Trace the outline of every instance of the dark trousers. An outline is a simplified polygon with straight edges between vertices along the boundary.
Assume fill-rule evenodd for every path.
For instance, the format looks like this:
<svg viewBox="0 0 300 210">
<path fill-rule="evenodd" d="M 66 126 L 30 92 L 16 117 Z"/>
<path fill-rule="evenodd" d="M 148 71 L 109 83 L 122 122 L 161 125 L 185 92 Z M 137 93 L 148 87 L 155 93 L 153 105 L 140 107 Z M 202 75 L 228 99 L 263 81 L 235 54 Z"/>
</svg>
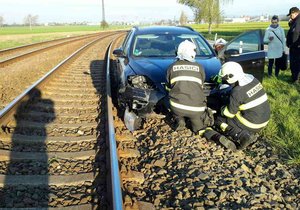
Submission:
<svg viewBox="0 0 300 210">
<path fill-rule="evenodd" d="M 292 78 L 293 82 L 298 80 L 299 79 L 300 67 L 300 48 L 295 49 L 291 48 L 290 51 L 290 67 L 292 75 Z"/>
<path fill-rule="evenodd" d="M 180 109 L 170 106 L 173 113 L 174 113 L 175 117 L 178 122 L 179 125 L 184 126 L 185 126 L 185 118 L 187 118 L 191 121 L 192 131 L 196 133 L 197 132 L 200 130 L 204 129 L 209 126 L 212 126 L 214 123 L 213 114 L 211 113 L 206 112 L 208 111 L 200 112 L 184 111 Z"/>
<path fill-rule="evenodd" d="M 275 60 L 276 59 L 269 59 L 268 64 L 268 75 L 271 76 L 272 74 L 273 65 Z M 280 71 L 279 66 L 278 68 L 275 64 L 275 76 L 278 77 L 279 73 L 279 69 Z"/>
<path fill-rule="evenodd" d="M 215 125 L 218 130 L 224 134 L 231 137 L 235 140 L 237 140 L 238 139 L 240 134 L 243 132 L 247 131 L 250 134 L 254 134 L 260 131 L 262 129 L 252 129 L 247 127 L 241 123 L 235 118 L 227 118 L 219 116 L 215 118 Z M 222 128 L 221 124 L 224 123 L 228 125 L 226 129 L 224 130 L 222 130 Z"/>
</svg>

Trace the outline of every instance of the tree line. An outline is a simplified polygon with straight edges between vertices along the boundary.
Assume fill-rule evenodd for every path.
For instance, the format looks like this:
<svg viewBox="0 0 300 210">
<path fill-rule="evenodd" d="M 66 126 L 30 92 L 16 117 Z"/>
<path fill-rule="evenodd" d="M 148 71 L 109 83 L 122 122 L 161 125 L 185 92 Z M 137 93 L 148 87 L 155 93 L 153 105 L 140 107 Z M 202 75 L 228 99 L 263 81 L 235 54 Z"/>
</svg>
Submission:
<svg viewBox="0 0 300 210">
<path fill-rule="evenodd" d="M 191 8 L 194 14 L 195 20 L 195 22 L 199 23 L 202 21 L 208 23 L 208 30 L 209 34 L 211 34 L 212 28 L 212 24 L 215 23 L 220 23 L 222 19 L 222 13 L 220 5 L 221 3 L 225 3 L 224 4 L 233 2 L 233 0 L 177 0 L 178 3 L 183 4 Z"/>
<path fill-rule="evenodd" d="M 25 26 L 29 26 L 31 31 L 32 27 L 33 26 L 38 25 L 38 20 L 39 16 L 38 15 L 34 15 L 28 14 L 28 15 L 24 17 L 23 22 L 23 23 Z M 5 21 L 3 16 L 0 15 L 0 27 L 2 27 L 3 26 Z"/>
</svg>

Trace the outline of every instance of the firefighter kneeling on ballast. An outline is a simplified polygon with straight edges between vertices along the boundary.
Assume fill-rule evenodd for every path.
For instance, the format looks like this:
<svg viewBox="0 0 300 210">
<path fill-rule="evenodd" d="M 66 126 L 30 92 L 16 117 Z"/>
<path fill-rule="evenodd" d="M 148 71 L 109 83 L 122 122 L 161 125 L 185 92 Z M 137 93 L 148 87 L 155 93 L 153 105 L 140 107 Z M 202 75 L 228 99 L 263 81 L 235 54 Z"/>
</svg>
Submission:
<svg viewBox="0 0 300 210">
<path fill-rule="evenodd" d="M 177 52 L 177 61 L 171 65 L 168 69 L 166 78 L 167 82 L 166 87 L 169 92 L 170 109 L 171 109 L 177 122 L 176 129 L 178 131 L 184 129 L 186 124 L 184 119 L 189 119 L 191 123 L 192 129 L 194 133 L 198 133 L 198 131 L 204 129 L 208 126 L 212 126 L 214 118 L 211 110 L 207 108 L 206 99 L 203 91 L 203 87 L 205 79 L 205 75 L 204 68 L 200 64 L 195 61 L 196 53 L 196 48 L 195 44 L 187 40 L 185 40 L 179 44 Z"/>
<path fill-rule="evenodd" d="M 228 62 L 222 65 L 219 75 L 222 79 L 222 83 L 227 83 L 233 87 L 229 97 L 229 103 L 222 107 L 219 115 L 215 117 L 214 130 L 210 128 L 206 129 L 203 135 L 208 139 L 217 141 L 227 148 L 233 151 L 240 149 L 242 150 L 257 140 L 257 133 L 266 126 L 270 118 L 270 108 L 267 96 L 261 83 L 255 78 L 252 75 L 244 73 L 241 65 L 235 62 Z"/>
</svg>

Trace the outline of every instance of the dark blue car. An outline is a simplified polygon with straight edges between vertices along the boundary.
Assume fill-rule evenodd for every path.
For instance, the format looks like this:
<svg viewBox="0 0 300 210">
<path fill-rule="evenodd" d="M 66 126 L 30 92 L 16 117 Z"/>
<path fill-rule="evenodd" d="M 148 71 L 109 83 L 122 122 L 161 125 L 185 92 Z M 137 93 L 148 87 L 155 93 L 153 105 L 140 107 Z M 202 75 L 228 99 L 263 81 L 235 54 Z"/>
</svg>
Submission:
<svg viewBox="0 0 300 210">
<path fill-rule="evenodd" d="M 244 66 L 243 62 L 252 62 L 256 72 L 258 64 L 262 64 L 262 71 L 263 73 L 264 55 L 257 52 L 263 51 L 262 41 L 262 35 L 259 30 L 248 33 L 239 37 L 238 45 L 233 41 L 229 42 L 219 55 L 223 59 L 219 59 L 217 55 L 211 46 L 201 34 L 188 27 L 166 26 L 159 26 L 155 27 L 133 28 L 127 34 L 121 47 L 112 52 L 117 58 L 117 68 L 112 72 L 113 76 L 113 82 L 116 88 L 118 103 L 124 110 L 124 120 L 127 126 L 132 130 L 138 128 L 142 119 L 159 112 L 161 107 L 168 107 L 168 101 L 165 96 L 167 95 L 164 85 L 166 81 L 166 71 L 171 64 L 176 61 L 176 53 L 178 45 L 184 40 L 188 40 L 194 43 L 197 47 L 196 61 L 203 65 L 206 75 L 205 87 L 208 100 L 213 94 L 213 89 L 216 85 L 213 83 L 212 78 L 217 75 L 221 67 L 221 61 L 240 59 L 239 61 L 246 71 L 253 71 L 248 64 Z M 239 53 L 244 49 L 244 53 L 251 55 L 242 57 L 243 53 Z M 255 41 L 249 34 L 256 36 Z M 226 51 L 227 46 L 231 47 Z M 248 41 L 243 43 L 243 39 Z M 254 57 L 259 60 L 253 60 Z"/>
</svg>

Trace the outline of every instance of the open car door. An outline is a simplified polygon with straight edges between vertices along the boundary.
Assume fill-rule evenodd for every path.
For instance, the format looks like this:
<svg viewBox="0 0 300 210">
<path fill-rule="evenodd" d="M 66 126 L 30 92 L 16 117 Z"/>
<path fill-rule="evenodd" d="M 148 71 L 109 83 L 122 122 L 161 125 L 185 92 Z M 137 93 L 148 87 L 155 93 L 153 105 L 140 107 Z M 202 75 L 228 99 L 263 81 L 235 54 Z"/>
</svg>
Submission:
<svg viewBox="0 0 300 210">
<path fill-rule="evenodd" d="M 251 74 L 255 77 L 262 83 L 264 73 L 265 57 L 265 53 L 264 48 L 262 30 L 253 30 L 243 33 L 226 44 L 222 50 L 218 53 L 218 57 L 221 59 L 222 63 L 229 61 L 233 61 L 237 62 L 242 66 L 245 73 Z"/>
</svg>

